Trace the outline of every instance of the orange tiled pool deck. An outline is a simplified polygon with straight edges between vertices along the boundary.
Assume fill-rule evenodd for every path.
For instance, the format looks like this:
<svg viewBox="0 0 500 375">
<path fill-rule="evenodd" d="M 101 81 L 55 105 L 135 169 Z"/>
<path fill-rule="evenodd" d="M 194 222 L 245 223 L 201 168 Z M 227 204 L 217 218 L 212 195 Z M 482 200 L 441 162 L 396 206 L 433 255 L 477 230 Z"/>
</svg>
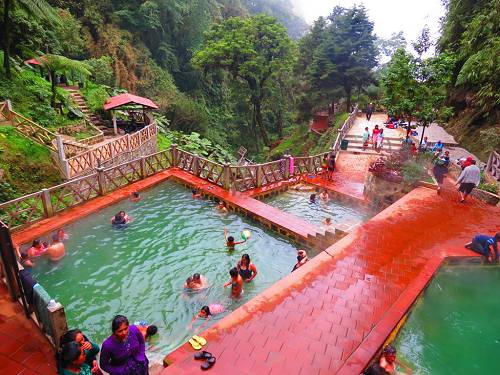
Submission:
<svg viewBox="0 0 500 375">
<path fill-rule="evenodd" d="M 493 233 L 500 230 L 500 209 L 472 201 L 464 205 L 458 203 L 457 192 L 449 190 L 438 196 L 433 189 L 417 188 L 394 204 L 321 253 L 297 271 L 287 276 L 203 333 L 210 343 L 205 348 L 217 357 L 217 364 L 210 370 L 212 374 L 358 374 L 376 352 L 432 276 L 446 256 L 475 255 L 462 247 L 476 232 Z M 278 229 L 283 228 L 304 239 L 317 234 L 316 227 L 281 211 L 268 211 L 269 206 L 252 198 L 246 193 L 229 192 L 175 168 L 155 175 L 39 222 L 24 230 L 13 233 L 13 242 L 21 244 L 129 196 L 132 191 L 145 189 L 170 178 L 196 186 L 204 193 L 227 201 L 229 206 L 248 211 L 273 222 Z M 193 360 L 194 350 L 187 344 L 167 356 L 174 363 L 161 374 L 191 374 L 201 372 L 200 363 Z M 348 173 L 340 169 L 343 193 L 352 193 L 359 188 L 350 186 Z M 360 171 L 350 176 L 352 182 L 362 184 L 363 163 L 358 163 Z M 335 179 L 329 188 L 335 189 Z"/>
<path fill-rule="evenodd" d="M 204 348 L 217 357 L 217 363 L 210 371 L 214 374 L 359 374 L 380 347 L 430 279 L 445 257 L 474 255 L 462 246 L 476 233 L 493 233 L 500 230 L 500 209 L 472 201 L 465 205 L 458 203 L 457 192 L 449 190 L 438 196 L 434 190 L 418 187 L 410 193 L 316 257 L 294 273 L 286 277 L 203 333 L 210 343 Z M 165 369 L 162 374 L 191 374 L 201 372 L 198 361 L 193 360 L 194 350 L 188 345 L 184 345 L 168 357 L 174 364 Z"/>
</svg>

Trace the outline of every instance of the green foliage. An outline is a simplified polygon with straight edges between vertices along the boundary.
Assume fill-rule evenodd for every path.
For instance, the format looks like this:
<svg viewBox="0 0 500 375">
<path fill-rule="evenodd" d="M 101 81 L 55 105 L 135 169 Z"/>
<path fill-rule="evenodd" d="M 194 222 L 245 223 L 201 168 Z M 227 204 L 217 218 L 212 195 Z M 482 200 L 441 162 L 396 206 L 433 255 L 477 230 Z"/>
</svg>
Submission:
<svg viewBox="0 0 500 375">
<path fill-rule="evenodd" d="M 389 38 L 377 38 L 377 44 L 379 52 L 382 58 L 389 59 L 394 55 L 397 50 L 401 48 L 406 49 L 407 44 L 406 39 L 403 32 L 399 31 L 398 33 L 393 32 Z"/>
<path fill-rule="evenodd" d="M 276 159 L 281 157 L 288 152 L 292 155 L 302 155 L 303 151 L 302 149 L 308 137 L 308 125 L 302 125 L 300 126 L 294 127 L 290 135 L 282 140 L 279 145 L 272 149 L 272 151 L 270 155 L 270 159 Z"/>
<path fill-rule="evenodd" d="M 92 112 L 96 112 L 103 109 L 103 105 L 110 96 L 108 92 L 109 88 L 106 86 L 89 82 L 87 82 L 84 88 L 81 89 L 80 92 L 84 98 L 86 103 L 88 107 Z"/>
<path fill-rule="evenodd" d="M 482 183 L 477 187 L 481 190 L 483 190 L 489 192 L 493 194 L 498 194 L 498 184 L 496 183 Z"/>
<path fill-rule="evenodd" d="M 401 176 L 403 177 L 403 181 L 411 185 L 413 185 L 419 181 L 426 178 L 427 174 L 426 168 L 420 163 L 414 160 L 408 160 L 403 163 L 401 170 Z"/>
<path fill-rule="evenodd" d="M 43 188 L 52 186 L 61 182 L 59 172 L 54 165 L 48 149 L 22 136 L 18 133 L 10 126 L 2 126 L 0 129 L 0 167 L 4 172 L 4 184 L 0 186 L 0 192 L 5 186 L 6 190 L 0 198 L 7 200 L 39 190 Z"/>
<path fill-rule="evenodd" d="M 113 86 L 115 82 L 112 65 L 112 58 L 108 56 L 102 56 L 98 58 L 92 58 L 85 61 L 90 68 L 92 75 L 92 81 L 97 84 L 109 86 Z"/>
<path fill-rule="evenodd" d="M 320 153 L 328 151 L 333 145 L 336 139 L 338 131 L 347 119 L 349 116 L 349 112 L 337 112 L 334 117 L 334 120 L 332 126 L 328 128 L 328 129 L 325 133 L 321 135 L 314 148 L 310 152 L 311 155 Z"/>
</svg>

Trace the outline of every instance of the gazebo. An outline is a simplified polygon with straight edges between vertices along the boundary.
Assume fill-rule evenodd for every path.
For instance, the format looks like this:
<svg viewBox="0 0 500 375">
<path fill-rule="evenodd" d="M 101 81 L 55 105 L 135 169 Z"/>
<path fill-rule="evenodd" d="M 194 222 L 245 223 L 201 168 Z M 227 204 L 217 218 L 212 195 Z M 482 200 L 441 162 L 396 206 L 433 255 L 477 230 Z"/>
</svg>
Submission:
<svg viewBox="0 0 500 375">
<path fill-rule="evenodd" d="M 136 126 L 140 124 L 148 125 L 151 121 L 146 111 L 157 110 L 159 108 L 152 100 L 127 93 L 125 93 L 109 98 L 104 105 L 104 110 L 112 112 L 112 118 L 113 122 L 114 134 L 118 134 L 118 128 L 116 116 L 116 111 L 120 110 L 128 112 L 130 120 L 129 126 Z"/>
</svg>

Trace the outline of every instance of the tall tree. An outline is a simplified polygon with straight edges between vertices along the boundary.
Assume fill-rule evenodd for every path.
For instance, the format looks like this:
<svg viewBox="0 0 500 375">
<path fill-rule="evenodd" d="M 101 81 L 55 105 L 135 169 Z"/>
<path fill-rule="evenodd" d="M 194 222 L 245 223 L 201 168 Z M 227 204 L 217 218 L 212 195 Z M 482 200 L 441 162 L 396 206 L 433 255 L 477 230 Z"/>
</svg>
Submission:
<svg viewBox="0 0 500 375">
<path fill-rule="evenodd" d="M 377 38 L 377 44 L 379 48 L 379 52 L 381 56 L 386 59 L 390 59 L 393 56 L 397 49 L 401 48 L 405 49 L 407 45 L 406 39 L 402 31 L 400 31 L 397 33 L 393 32 L 389 38 Z"/>
<path fill-rule="evenodd" d="M 3 21 L 1 27 L 3 36 L 2 40 L 2 44 L 4 55 L 4 59 L 3 64 L 6 76 L 9 80 L 11 78 L 10 59 L 11 45 L 12 41 L 11 38 L 12 24 L 11 13 L 14 8 L 18 7 L 33 17 L 38 18 L 43 18 L 55 23 L 59 23 L 59 17 L 53 8 L 44 0 L 3 0 Z"/>
<path fill-rule="evenodd" d="M 348 109 L 351 105 L 351 96 L 354 89 L 369 84 L 371 80 L 371 70 L 377 65 L 377 50 L 375 46 L 376 37 L 373 33 L 373 24 L 368 18 L 366 11 L 363 6 L 358 6 L 348 9 L 337 6 L 328 18 L 329 23 L 325 30 L 326 35 L 324 40 L 314 53 L 313 61 L 309 71 L 313 86 L 323 88 L 341 86 L 344 91 Z"/>
<path fill-rule="evenodd" d="M 258 15 L 247 19 L 231 18 L 219 24 L 213 26 L 205 35 L 205 41 L 192 59 L 193 64 L 206 72 L 215 72 L 221 70 L 228 72 L 233 78 L 245 82 L 250 92 L 250 99 L 253 109 L 253 116 L 252 121 L 253 127 L 257 127 L 265 145 L 271 145 L 262 116 L 262 104 L 266 94 L 266 85 L 281 71 L 290 69 L 293 61 L 292 44 L 283 26 L 276 22 L 275 18 L 263 15 Z"/>
</svg>

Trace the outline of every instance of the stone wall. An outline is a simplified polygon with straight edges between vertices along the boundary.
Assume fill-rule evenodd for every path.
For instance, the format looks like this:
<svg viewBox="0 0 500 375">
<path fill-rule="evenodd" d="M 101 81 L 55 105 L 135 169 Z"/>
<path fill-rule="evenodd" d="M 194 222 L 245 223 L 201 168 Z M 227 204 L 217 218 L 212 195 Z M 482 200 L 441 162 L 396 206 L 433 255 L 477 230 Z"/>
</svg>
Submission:
<svg viewBox="0 0 500 375">
<path fill-rule="evenodd" d="M 390 205 L 402 197 L 413 189 L 413 187 L 403 182 L 392 182 L 377 176 L 372 173 L 367 173 L 365 180 L 364 192 L 371 204 L 378 208 L 384 208 Z"/>
</svg>

